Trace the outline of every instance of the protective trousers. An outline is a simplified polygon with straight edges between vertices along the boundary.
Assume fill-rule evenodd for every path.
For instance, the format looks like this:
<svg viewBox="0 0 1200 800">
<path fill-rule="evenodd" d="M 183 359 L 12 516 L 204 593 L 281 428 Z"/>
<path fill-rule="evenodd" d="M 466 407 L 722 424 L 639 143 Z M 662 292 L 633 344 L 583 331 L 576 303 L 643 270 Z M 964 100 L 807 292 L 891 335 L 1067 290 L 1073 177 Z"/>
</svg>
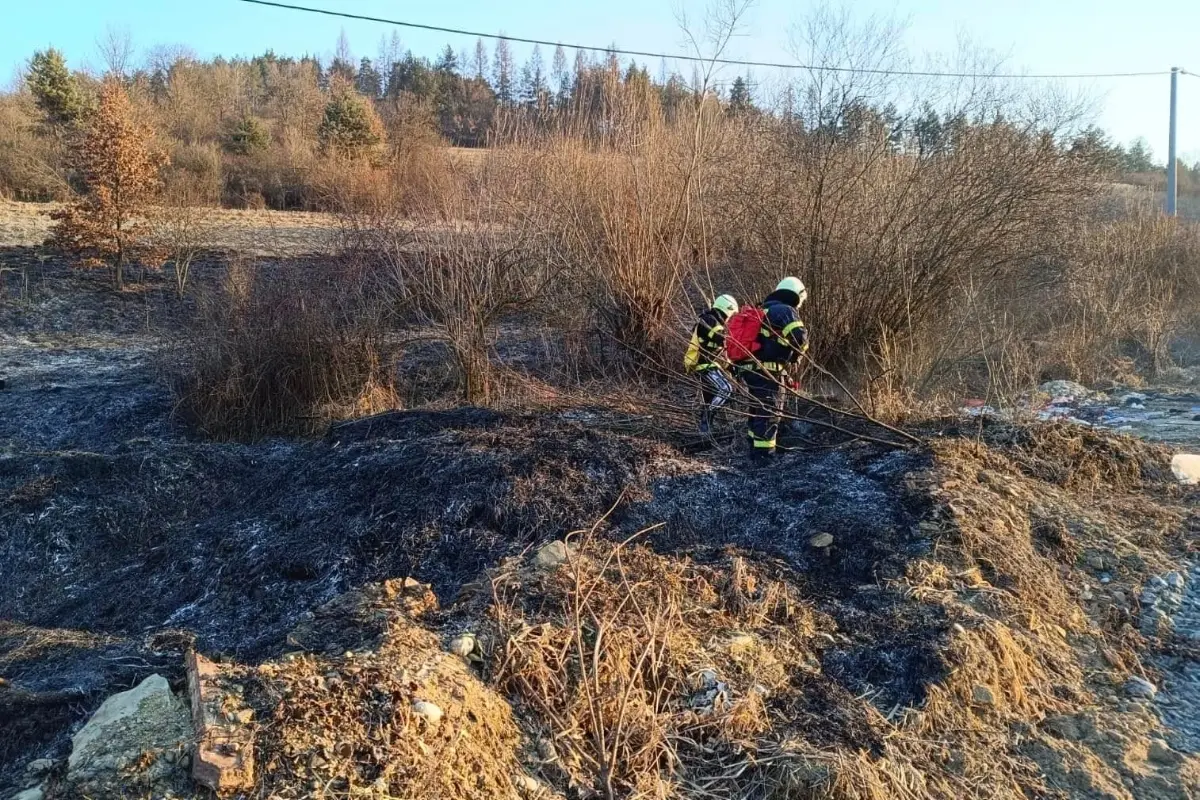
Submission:
<svg viewBox="0 0 1200 800">
<path fill-rule="evenodd" d="M 715 412 L 726 404 L 732 395 L 733 387 L 729 379 L 721 369 L 716 367 L 712 367 L 701 372 L 701 389 L 703 404 L 707 413 Z"/>
<path fill-rule="evenodd" d="M 748 433 L 751 445 L 757 454 L 769 454 L 775 451 L 777 434 L 782 411 L 783 391 L 780 382 L 772 373 L 756 369 L 742 371 L 741 376 L 750 396 L 748 414 L 749 429 Z"/>
</svg>

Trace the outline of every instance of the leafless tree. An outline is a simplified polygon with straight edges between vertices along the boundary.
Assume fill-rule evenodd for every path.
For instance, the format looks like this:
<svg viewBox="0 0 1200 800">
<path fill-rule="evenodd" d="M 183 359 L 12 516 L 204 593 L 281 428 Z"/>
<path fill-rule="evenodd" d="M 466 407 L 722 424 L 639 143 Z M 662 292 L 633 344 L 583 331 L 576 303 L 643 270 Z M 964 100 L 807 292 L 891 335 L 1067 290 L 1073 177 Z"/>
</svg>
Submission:
<svg viewBox="0 0 1200 800">
<path fill-rule="evenodd" d="M 96 44 L 106 68 L 106 73 L 121 80 L 126 80 L 129 76 L 135 50 L 131 34 L 127 28 L 119 28 L 109 25 L 106 29 L 104 35 L 97 39 Z"/>
</svg>

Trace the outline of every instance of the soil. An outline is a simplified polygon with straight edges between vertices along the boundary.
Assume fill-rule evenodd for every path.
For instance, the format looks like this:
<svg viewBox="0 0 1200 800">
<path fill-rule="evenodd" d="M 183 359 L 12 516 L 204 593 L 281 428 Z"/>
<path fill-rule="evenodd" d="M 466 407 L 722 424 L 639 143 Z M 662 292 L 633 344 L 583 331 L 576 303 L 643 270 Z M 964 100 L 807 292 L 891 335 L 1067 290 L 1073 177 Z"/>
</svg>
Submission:
<svg viewBox="0 0 1200 800">
<path fill-rule="evenodd" d="M 832 437 L 758 467 L 734 447 L 706 449 L 662 421 L 631 426 L 628 413 L 596 404 L 527 411 L 466 408 L 396 412 L 334 426 L 323 439 L 220 443 L 199 439 L 173 416 L 172 397 L 160 374 L 160 344 L 187 306 L 170 303 L 166 284 L 116 296 L 96 276 L 71 274 L 39 262 L 42 272 L 30 297 L 0 307 L 0 639 L 0 789 L 19 789 L 24 765 L 35 758 L 65 758 L 72 733 L 106 697 L 158 671 L 180 686 L 183 651 L 190 647 L 244 669 L 266 668 L 259 712 L 277 713 L 273 691 L 307 670 L 344 667 L 341 647 L 369 649 L 369 670 L 390 676 L 393 639 L 428 656 L 443 637 L 498 617 L 497 604 L 480 589 L 507 575 L 530 630 L 559 625 L 570 607 L 561 588 L 503 566 L 554 539 L 595 538 L 591 559 L 633 536 L 647 580 L 668 575 L 687 599 L 683 633 L 727 637 L 753 621 L 729 580 L 744 567 L 759 586 L 778 585 L 799 616 L 761 618 L 755 635 L 769 644 L 739 692 L 777 674 L 779 687 L 764 700 L 766 726 L 725 735 L 712 753 L 795 759 L 796 770 L 770 777 L 790 791 L 885 797 L 920 783 L 916 796 L 1184 797 L 1198 790 L 1196 665 L 1194 588 L 1178 609 L 1174 634 L 1150 638 L 1140 631 L 1138 597 L 1152 576 L 1191 570 L 1199 526 L 1196 489 L 1176 485 L 1165 448 L 1065 423 L 1020 427 L 997 421 L 936 420 L 916 431 L 929 445 L 903 449 Z M 319 643 L 323 660 L 283 669 L 297 629 L 339 597 L 406 575 L 431 585 L 445 611 L 388 635 L 363 622 L 345 621 Z M 527 743 L 550 724 L 501 681 L 500 662 L 485 662 L 479 686 L 455 666 L 452 681 L 504 722 L 497 760 L 519 759 L 544 782 L 573 793 L 586 768 L 541 769 L 513 747 L 514 723 Z M 306 682 L 303 696 L 352 716 L 369 686 L 326 696 Z M 1129 697 L 1122 687 L 1133 676 L 1147 677 L 1163 690 L 1153 703 Z M 1179 759 L 1151 759 L 1149 741 L 1167 738 Z M 280 772 L 265 783 L 281 794 L 299 791 Z M 288 736 L 307 741 L 301 717 L 288 716 Z M 817 534 L 832 535 L 832 546 L 813 547 Z"/>
</svg>

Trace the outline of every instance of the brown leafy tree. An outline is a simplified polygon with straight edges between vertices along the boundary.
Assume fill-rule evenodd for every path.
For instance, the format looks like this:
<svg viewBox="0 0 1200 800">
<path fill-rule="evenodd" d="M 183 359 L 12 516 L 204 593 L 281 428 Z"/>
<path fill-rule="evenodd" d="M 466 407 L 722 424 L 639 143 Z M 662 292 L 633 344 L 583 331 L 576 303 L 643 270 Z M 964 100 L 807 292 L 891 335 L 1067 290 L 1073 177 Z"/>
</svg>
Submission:
<svg viewBox="0 0 1200 800">
<path fill-rule="evenodd" d="M 159 172 L 166 162 L 166 156 L 152 145 L 149 131 L 137 122 L 128 96 L 118 81 L 108 79 L 102 87 L 98 109 L 88 122 L 75 156 L 75 165 L 86 189 L 63 209 L 50 215 L 56 220 L 50 243 L 79 257 L 84 265 L 111 267 L 116 289 L 122 289 L 125 264 L 146 249 L 145 238 L 149 228 L 146 217 L 149 206 L 161 186 Z"/>
</svg>

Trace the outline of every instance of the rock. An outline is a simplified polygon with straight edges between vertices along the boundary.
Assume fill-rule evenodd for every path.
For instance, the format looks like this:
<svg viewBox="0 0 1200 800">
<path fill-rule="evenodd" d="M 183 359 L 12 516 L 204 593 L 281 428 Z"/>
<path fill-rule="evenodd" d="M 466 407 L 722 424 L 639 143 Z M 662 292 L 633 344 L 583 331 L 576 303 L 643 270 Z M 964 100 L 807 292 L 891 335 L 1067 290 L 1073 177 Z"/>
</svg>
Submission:
<svg viewBox="0 0 1200 800">
<path fill-rule="evenodd" d="M 465 659 L 470 659 L 477 649 L 478 645 L 476 637 L 471 633 L 463 633 L 451 639 L 447 646 L 448 651 Z"/>
<path fill-rule="evenodd" d="M 544 785 L 538 779 L 523 773 L 520 773 L 513 776 L 513 783 L 520 793 L 525 796 L 535 798 L 549 796 L 549 793 Z"/>
<path fill-rule="evenodd" d="M 1177 592 L 1182 592 L 1185 588 L 1185 580 L 1182 574 L 1176 571 L 1168 573 L 1165 577 L 1165 580 L 1168 586 Z"/>
<path fill-rule="evenodd" d="M 1125 683 L 1125 690 L 1128 695 L 1132 697 L 1144 699 L 1154 699 L 1157 693 L 1157 688 L 1150 682 L 1138 676 L 1133 676 Z"/>
<path fill-rule="evenodd" d="M 242 697 L 227 689 L 221 675 L 221 666 L 190 650 L 185 659 L 194 733 L 196 741 L 192 763 L 192 776 L 199 783 L 220 794 L 248 791 L 254 787 L 254 765 L 253 732 L 247 725 L 253 718 L 252 710 L 244 707 Z"/>
<path fill-rule="evenodd" d="M 1107 559 L 1101 554 L 1094 554 L 1088 557 L 1087 562 L 1090 567 L 1095 570 L 1100 571 L 1104 570 L 1107 566 Z"/>
<path fill-rule="evenodd" d="M 421 718 L 431 727 L 435 727 L 439 725 L 443 717 L 444 713 L 442 709 L 434 703 L 422 700 L 417 700 L 412 705 L 412 712 Z"/>
<path fill-rule="evenodd" d="M 25 769 L 25 776 L 32 778 L 40 778 L 50 772 L 55 767 L 55 762 L 50 759 L 37 759 L 28 763 Z"/>
<path fill-rule="evenodd" d="M 1058 737 L 1068 741 L 1078 741 L 1083 738 L 1083 733 L 1076 718 L 1070 715 L 1062 715 L 1047 718 L 1041 726 Z"/>
<path fill-rule="evenodd" d="M 1182 755 L 1174 750 L 1162 739 L 1155 738 L 1150 741 L 1148 749 L 1148 759 L 1153 762 L 1166 765 L 1171 765 L 1179 763 L 1182 759 Z"/>
<path fill-rule="evenodd" d="M 38 786 L 20 792 L 13 796 L 13 800 L 43 800 L 45 794 L 42 787 Z"/>
<path fill-rule="evenodd" d="M 834 537 L 828 533 L 819 533 L 810 538 L 809 543 L 813 548 L 823 549 L 831 546 L 834 541 Z"/>
<path fill-rule="evenodd" d="M 534 558 L 534 566 L 544 569 L 552 570 L 565 563 L 574 555 L 575 548 L 569 546 L 561 540 L 556 540 L 540 548 Z"/>
<path fill-rule="evenodd" d="M 1200 484 L 1200 455 L 1181 453 L 1174 456 L 1171 462 L 1171 468 L 1176 478 L 1184 485 L 1195 485 Z"/>
<path fill-rule="evenodd" d="M 989 707 L 994 706 L 996 701 L 994 693 L 989 687 L 982 685 L 977 685 L 973 688 L 972 697 L 972 702 L 976 705 Z"/>
<path fill-rule="evenodd" d="M 1132 392 L 1121 398 L 1122 405 L 1129 407 L 1143 405 L 1147 399 L 1147 395 L 1135 392 Z"/>
<path fill-rule="evenodd" d="M 1093 592 L 1089 589 L 1086 588 L 1081 591 L 1079 596 L 1081 601 L 1088 602 L 1092 601 L 1094 598 Z"/>
<path fill-rule="evenodd" d="M 540 758 L 544 761 L 550 763 L 557 762 L 559 759 L 557 749 L 553 741 L 547 738 L 542 738 L 537 740 L 537 750 Z"/>
<path fill-rule="evenodd" d="M 73 737 L 66 781 L 82 794 L 105 796 L 115 787 L 123 787 L 131 783 L 150 785 L 167 779 L 177 767 L 161 756 L 168 751 L 181 751 L 190 743 L 191 731 L 189 715 L 185 706 L 171 691 L 166 678 L 156 674 L 147 678 L 135 688 L 109 697 L 80 731 Z"/>
</svg>

